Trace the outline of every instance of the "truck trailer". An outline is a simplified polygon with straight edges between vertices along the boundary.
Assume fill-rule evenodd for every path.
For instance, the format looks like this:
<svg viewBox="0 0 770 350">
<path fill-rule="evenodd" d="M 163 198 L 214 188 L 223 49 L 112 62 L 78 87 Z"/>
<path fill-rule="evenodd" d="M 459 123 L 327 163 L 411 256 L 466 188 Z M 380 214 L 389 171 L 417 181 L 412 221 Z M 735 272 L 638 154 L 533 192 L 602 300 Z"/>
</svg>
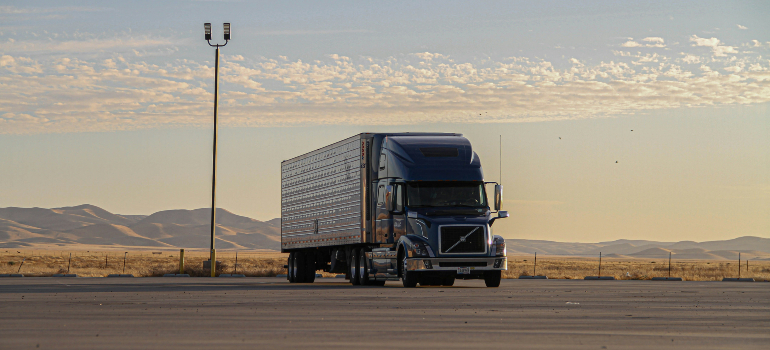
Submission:
<svg viewBox="0 0 770 350">
<path fill-rule="evenodd" d="M 451 286 L 456 279 L 483 279 L 487 287 L 499 287 L 502 271 L 508 269 L 504 237 L 492 234 L 491 228 L 496 219 L 508 217 L 508 213 L 502 210 L 502 186 L 494 182 L 485 182 L 480 160 L 467 138 L 455 133 L 362 133 L 281 163 L 281 251 L 289 253 L 287 278 L 292 283 L 313 283 L 318 270 L 334 273 L 344 273 L 353 285 L 384 285 L 386 281 L 402 281 L 404 287 L 435 285 Z M 493 205 L 491 209 L 487 196 L 487 185 L 494 185 Z"/>
</svg>

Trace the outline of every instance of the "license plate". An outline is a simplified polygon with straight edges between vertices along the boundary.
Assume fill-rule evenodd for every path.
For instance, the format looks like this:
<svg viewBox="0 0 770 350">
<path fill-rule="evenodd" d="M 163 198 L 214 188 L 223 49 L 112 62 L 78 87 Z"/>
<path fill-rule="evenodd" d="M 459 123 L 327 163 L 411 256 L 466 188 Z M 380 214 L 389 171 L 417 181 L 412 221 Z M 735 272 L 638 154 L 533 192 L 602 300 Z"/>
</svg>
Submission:
<svg viewBox="0 0 770 350">
<path fill-rule="evenodd" d="M 459 274 L 470 274 L 470 267 L 458 267 L 457 272 Z"/>
</svg>

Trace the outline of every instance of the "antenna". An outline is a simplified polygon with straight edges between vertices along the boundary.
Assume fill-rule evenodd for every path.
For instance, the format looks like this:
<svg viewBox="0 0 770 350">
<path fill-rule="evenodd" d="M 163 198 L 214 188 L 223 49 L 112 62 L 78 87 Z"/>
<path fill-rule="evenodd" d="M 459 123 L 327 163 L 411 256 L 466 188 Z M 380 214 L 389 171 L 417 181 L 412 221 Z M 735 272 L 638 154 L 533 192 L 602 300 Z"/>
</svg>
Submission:
<svg viewBox="0 0 770 350">
<path fill-rule="evenodd" d="M 499 179 L 501 185 L 502 183 L 502 164 L 502 135 L 499 135 Z"/>
</svg>

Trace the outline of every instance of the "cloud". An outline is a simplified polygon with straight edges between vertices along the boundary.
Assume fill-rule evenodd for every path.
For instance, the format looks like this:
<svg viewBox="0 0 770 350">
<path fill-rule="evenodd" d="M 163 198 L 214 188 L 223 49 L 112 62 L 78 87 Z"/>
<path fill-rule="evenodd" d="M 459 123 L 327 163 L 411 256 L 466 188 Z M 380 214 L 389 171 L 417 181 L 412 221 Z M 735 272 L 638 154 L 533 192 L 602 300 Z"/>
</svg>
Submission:
<svg viewBox="0 0 770 350">
<path fill-rule="evenodd" d="M 666 47 L 665 42 L 664 44 L 664 39 L 659 37 L 647 37 L 641 40 L 649 43 L 645 45 L 647 46 L 645 47 Z"/>
<path fill-rule="evenodd" d="M 222 126 L 277 126 L 335 124 L 379 124 L 390 125 L 435 122 L 488 123 L 541 121 L 619 116 L 646 110 L 770 102 L 770 62 L 759 53 L 736 53 L 729 58 L 718 58 L 717 52 L 727 53 L 726 46 L 716 38 L 707 39 L 692 37 L 693 46 L 710 48 L 708 54 L 686 53 L 670 57 L 656 53 L 635 53 L 616 51 L 612 61 L 594 62 L 577 57 L 559 63 L 527 57 L 491 58 L 460 60 L 440 53 L 426 52 L 380 58 L 372 57 L 350 57 L 334 54 L 307 61 L 280 56 L 274 58 L 225 56 L 220 63 L 220 112 Z M 38 57 L 25 52 L 4 52 L 0 58 L 0 132 L 17 134 L 125 130 L 187 126 L 200 127 L 210 125 L 213 67 L 206 63 L 168 59 L 160 66 L 130 54 L 96 59 L 79 58 L 75 55 Z M 640 41 L 653 46 L 665 42 L 652 37 Z"/>
<path fill-rule="evenodd" d="M 684 62 L 690 64 L 700 63 L 701 62 L 701 58 L 697 56 L 690 54 L 680 53 L 683 55 L 685 55 L 685 57 L 681 59 Z"/>
<path fill-rule="evenodd" d="M 625 43 L 621 44 L 622 47 L 632 48 L 633 47 L 649 47 L 662 48 L 666 47 L 664 39 L 659 37 L 647 37 L 641 40 L 647 43 L 643 44 L 633 40 L 633 38 L 629 38 Z"/>
<path fill-rule="evenodd" d="M 645 46 L 641 44 L 632 40 L 628 40 L 628 41 L 620 45 L 623 47 L 641 47 Z"/>
<path fill-rule="evenodd" d="M 695 42 L 693 46 L 697 46 L 710 47 L 715 57 L 716 56 L 725 57 L 727 53 L 738 53 L 734 46 L 727 46 L 723 45 L 719 39 L 713 37 L 708 39 L 698 37 L 697 35 L 693 35 L 690 39 L 691 42 Z"/>
<path fill-rule="evenodd" d="M 137 37 L 121 36 L 110 38 L 88 38 L 84 40 L 31 40 L 17 41 L 10 38 L 8 42 L 4 43 L 0 43 L 0 51 L 8 53 L 10 52 L 27 55 L 34 54 L 48 54 L 52 53 L 59 54 L 73 53 L 114 52 L 130 52 L 137 49 L 143 49 L 161 47 L 172 50 L 178 42 L 175 42 L 168 38 L 148 37 Z"/>
<path fill-rule="evenodd" d="M 742 30 L 747 30 L 748 28 L 739 24 L 737 24 L 737 27 Z"/>
</svg>

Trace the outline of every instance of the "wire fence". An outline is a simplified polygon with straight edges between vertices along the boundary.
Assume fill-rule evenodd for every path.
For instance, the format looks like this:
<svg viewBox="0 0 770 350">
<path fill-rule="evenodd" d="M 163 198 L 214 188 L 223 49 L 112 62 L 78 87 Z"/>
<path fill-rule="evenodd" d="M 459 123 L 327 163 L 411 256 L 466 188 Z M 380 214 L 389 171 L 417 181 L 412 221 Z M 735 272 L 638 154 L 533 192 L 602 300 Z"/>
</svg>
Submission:
<svg viewBox="0 0 770 350">
<path fill-rule="evenodd" d="M 677 259 L 675 254 L 668 253 L 658 254 L 634 254 L 634 258 L 620 257 L 614 254 L 607 256 L 600 253 L 565 256 L 520 255 L 508 256 L 508 270 L 504 272 L 504 278 L 518 278 L 522 276 L 545 276 L 549 278 L 564 279 L 582 279 L 588 276 L 609 277 L 625 280 L 645 280 L 655 278 L 679 278 L 692 281 L 715 281 L 727 278 L 752 278 L 763 281 L 770 280 L 770 260 L 765 260 L 761 257 L 750 254 L 744 258 L 742 253 L 737 252 L 734 260 L 730 259 Z"/>
<path fill-rule="evenodd" d="M 508 257 L 508 270 L 503 272 L 503 278 L 518 278 L 522 276 L 546 276 L 550 279 L 582 279 L 588 276 L 605 276 L 628 280 L 645 280 L 657 277 L 676 277 L 691 281 L 714 281 L 726 278 L 753 278 L 757 280 L 770 280 L 770 261 L 754 255 L 740 253 L 733 259 L 714 260 L 692 259 L 677 259 L 677 254 L 637 254 L 632 258 L 611 255 L 589 254 L 565 256 L 542 256 L 534 252 L 530 255 L 519 254 Z M 98 277 L 117 273 L 132 274 L 137 277 L 160 276 L 182 272 L 195 276 L 210 276 L 210 271 L 202 266 L 209 258 L 208 250 L 185 250 L 183 271 L 180 271 L 180 251 L 81 251 L 1 249 L 0 254 L 0 274 L 22 273 L 26 276 L 49 276 L 62 273 L 71 273 L 83 277 Z M 286 273 L 284 266 L 289 255 L 271 251 L 260 252 L 248 251 L 217 251 L 217 273 L 235 273 L 256 277 L 268 277 Z M 336 274 L 321 273 L 330 278 Z"/>
</svg>

